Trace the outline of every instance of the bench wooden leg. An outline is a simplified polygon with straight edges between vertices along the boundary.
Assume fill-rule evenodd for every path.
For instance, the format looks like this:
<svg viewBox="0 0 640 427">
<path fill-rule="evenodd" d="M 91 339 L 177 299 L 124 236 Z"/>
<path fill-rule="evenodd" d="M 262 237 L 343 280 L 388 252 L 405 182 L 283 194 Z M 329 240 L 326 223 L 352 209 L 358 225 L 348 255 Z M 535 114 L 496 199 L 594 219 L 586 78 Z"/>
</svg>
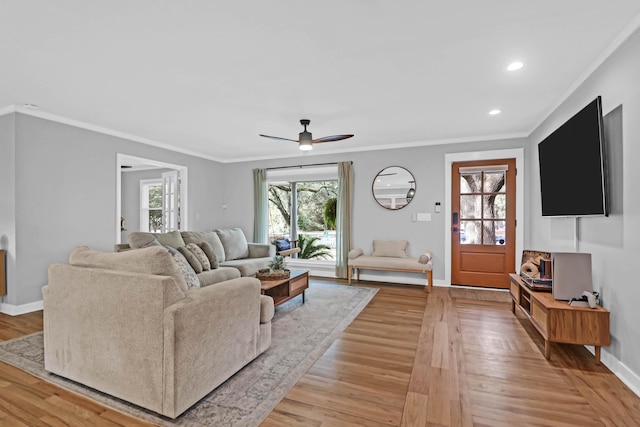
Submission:
<svg viewBox="0 0 640 427">
<path fill-rule="evenodd" d="M 353 269 L 352 266 L 348 266 L 348 284 L 351 284 L 352 274 Z"/>
<path fill-rule="evenodd" d="M 433 283 L 432 271 L 427 271 L 425 272 L 427 276 L 428 286 L 426 287 L 425 288 L 426 291 L 430 293 L 432 291 Z"/>
</svg>

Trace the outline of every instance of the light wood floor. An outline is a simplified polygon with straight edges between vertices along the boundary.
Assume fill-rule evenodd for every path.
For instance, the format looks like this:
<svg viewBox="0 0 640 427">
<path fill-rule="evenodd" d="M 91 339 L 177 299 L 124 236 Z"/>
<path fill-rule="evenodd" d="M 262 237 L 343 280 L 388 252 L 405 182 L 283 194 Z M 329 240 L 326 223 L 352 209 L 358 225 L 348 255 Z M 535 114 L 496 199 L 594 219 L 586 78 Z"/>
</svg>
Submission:
<svg viewBox="0 0 640 427">
<path fill-rule="evenodd" d="M 431 295 L 412 287 L 383 286 L 373 300 L 278 405 L 262 425 L 267 426 L 522 426 L 640 426 L 640 400 L 605 367 L 595 365 L 591 354 L 581 346 L 553 345 L 551 361 L 543 357 L 544 342 L 521 314 L 512 315 L 509 303 L 467 299 L 463 293 L 452 299 L 447 288 L 435 288 Z M 148 425 L 59 388 L 0 362 L 0 426 L 91 426 L 96 425 L 121 426 Z M 14 317 L 0 315 L 0 341 L 42 330 L 42 312 Z"/>
</svg>

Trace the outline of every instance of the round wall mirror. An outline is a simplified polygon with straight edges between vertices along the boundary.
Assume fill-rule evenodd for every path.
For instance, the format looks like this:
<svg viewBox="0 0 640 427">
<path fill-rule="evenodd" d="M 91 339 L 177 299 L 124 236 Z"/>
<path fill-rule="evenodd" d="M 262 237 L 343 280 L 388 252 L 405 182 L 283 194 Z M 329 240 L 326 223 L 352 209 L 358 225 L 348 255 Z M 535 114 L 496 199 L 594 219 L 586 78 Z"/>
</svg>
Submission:
<svg viewBox="0 0 640 427">
<path fill-rule="evenodd" d="M 379 205 L 387 209 L 394 210 L 401 209 L 410 203 L 415 196 L 416 188 L 415 180 L 412 174 L 405 168 L 396 166 L 392 166 L 384 169 L 377 174 L 373 182 L 372 187 L 373 196 Z"/>
</svg>

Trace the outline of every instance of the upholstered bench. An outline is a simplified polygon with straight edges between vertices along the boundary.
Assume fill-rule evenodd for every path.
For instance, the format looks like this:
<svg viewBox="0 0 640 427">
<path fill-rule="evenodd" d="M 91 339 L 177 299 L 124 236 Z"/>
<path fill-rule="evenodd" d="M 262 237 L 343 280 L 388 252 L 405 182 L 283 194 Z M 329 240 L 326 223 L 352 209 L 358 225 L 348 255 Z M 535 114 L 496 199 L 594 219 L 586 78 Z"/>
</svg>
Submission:
<svg viewBox="0 0 640 427">
<path fill-rule="evenodd" d="M 356 280 L 359 280 L 359 275 L 360 269 L 382 270 L 406 272 L 424 273 L 427 277 L 428 284 L 427 291 L 431 292 L 433 284 L 432 269 L 432 254 L 429 250 L 416 258 L 408 256 L 407 251 L 408 245 L 408 241 L 386 241 L 374 240 L 373 245 L 373 255 L 365 255 L 362 249 L 358 248 L 351 250 L 348 255 L 348 282 L 350 285 L 354 269 L 356 272 Z"/>
</svg>

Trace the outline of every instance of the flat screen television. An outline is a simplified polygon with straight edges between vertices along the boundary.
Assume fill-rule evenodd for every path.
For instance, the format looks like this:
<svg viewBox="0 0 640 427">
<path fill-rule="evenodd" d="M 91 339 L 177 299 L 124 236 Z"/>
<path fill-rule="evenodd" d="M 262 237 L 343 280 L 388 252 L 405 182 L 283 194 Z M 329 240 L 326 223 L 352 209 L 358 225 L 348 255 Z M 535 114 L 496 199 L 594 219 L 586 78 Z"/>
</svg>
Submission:
<svg viewBox="0 0 640 427">
<path fill-rule="evenodd" d="M 599 96 L 542 141 L 538 145 L 542 207 L 542 216 L 553 217 L 608 216 L 608 205 L 606 166 L 601 99 Z"/>
</svg>

